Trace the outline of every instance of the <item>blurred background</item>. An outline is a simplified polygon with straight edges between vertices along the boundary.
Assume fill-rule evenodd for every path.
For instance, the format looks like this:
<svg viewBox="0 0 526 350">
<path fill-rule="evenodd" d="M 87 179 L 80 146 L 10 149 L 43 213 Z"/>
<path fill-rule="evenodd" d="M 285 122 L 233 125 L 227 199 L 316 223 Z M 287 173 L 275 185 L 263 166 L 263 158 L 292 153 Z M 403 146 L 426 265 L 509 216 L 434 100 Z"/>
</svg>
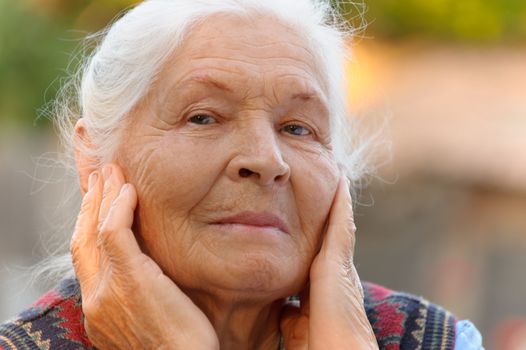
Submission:
<svg viewBox="0 0 526 350">
<path fill-rule="evenodd" d="M 355 42 L 346 68 L 350 86 L 349 101 L 355 117 L 371 130 L 381 127 L 387 140 L 377 152 L 378 174 L 361 193 L 356 213 L 358 236 L 356 261 L 361 278 L 423 296 L 475 322 L 484 335 L 486 349 L 526 350 L 526 1 L 519 0 L 366 0 L 368 28 Z M 64 201 L 74 186 L 56 159 L 60 148 L 50 121 L 45 112 L 65 77 L 75 66 L 74 52 L 86 34 L 101 29 L 118 13 L 135 2 L 131 0 L 0 0 L 0 322 L 12 316 L 32 302 L 48 287 L 38 282 L 31 284 L 29 267 L 39 261 L 61 243 L 67 242 L 70 232 L 68 225 L 78 206 Z M 355 6 L 344 5 L 345 12 L 351 21 L 357 22 Z"/>
</svg>

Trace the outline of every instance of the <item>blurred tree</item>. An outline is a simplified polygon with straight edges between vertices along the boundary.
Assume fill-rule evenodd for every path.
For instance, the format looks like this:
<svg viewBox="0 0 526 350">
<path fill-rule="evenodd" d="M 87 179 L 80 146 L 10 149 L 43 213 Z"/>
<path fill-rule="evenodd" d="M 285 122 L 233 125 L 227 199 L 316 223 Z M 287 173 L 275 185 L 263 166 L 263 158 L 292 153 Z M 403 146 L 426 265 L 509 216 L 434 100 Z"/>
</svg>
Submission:
<svg viewBox="0 0 526 350">
<path fill-rule="evenodd" d="M 518 42 L 526 40 L 526 1 L 522 0 L 414 0 L 365 0 L 368 9 L 367 17 L 371 24 L 368 32 L 387 39 L 414 38 L 435 39 L 447 41 L 456 41 L 482 43 Z"/>
<path fill-rule="evenodd" d="M 90 0 L 21 0 L 24 5 L 29 8 L 36 12 L 50 16 L 64 18 L 69 18 L 73 17 L 84 7 L 89 4 Z"/>
<path fill-rule="evenodd" d="M 50 19 L 40 15 L 36 15 L 16 1 L 0 0 L 0 121 L 1 125 L 16 124 L 30 124 L 36 119 L 36 110 L 45 103 L 45 91 L 66 66 L 69 58 L 68 52 L 73 48 L 74 43 L 66 41 L 66 33 L 62 22 Z"/>
<path fill-rule="evenodd" d="M 92 31 L 98 30 L 104 27 L 120 13 L 124 10 L 139 2 L 139 0 L 91 0 L 79 15 L 76 23 L 77 27 Z"/>
<path fill-rule="evenodd" d="M 50 123 L 44 118 L 39 118 L 39 111 L 47 102 L 52 101 L 60 85 L 60 78 L 67 76 L 66 68 L 72 59 L 72 54 L 86 34 L 101 29 L 117 14 L 125 8 L 138 1 L 128 0 L 24 0 L 18 1 L 0 0 L 0 124 L 5 130 L 8 126 L 27 127 L 34 125 L 47 127 Z"/>
</svg>

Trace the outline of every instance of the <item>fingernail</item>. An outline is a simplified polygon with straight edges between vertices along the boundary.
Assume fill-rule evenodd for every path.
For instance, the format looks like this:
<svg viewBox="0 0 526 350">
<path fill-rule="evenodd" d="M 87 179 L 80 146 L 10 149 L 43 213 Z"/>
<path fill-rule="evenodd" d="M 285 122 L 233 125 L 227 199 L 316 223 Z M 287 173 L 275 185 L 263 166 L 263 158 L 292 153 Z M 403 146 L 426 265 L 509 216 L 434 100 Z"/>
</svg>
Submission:
<svg viewBox="0 0 526 350">
<path fill-rule="evenodd" d="M 98 177 L 98 173 L 99 172 L 95 171 L 91 173 L 88 180 L 88 189 L 92 189 L 93 187 L 97 181 Z"/>
<path fill-rule="evenodd" d="M 102 170 L 102 173 L 105 181 L 107 181 L 111 175 L 112 171 L 112 170 L 111 166 L 107 165 L 105 165 Z"/>
</svg>

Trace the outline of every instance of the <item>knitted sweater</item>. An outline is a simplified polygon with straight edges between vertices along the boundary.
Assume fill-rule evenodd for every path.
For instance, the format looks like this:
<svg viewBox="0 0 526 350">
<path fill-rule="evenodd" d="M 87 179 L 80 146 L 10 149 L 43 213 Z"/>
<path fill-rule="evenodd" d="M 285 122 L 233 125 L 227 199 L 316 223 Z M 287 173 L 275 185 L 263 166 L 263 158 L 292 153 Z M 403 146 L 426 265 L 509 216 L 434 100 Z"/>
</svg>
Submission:
<svg viewBox="0 0 526 350">
<path fill-rule="evenodd" d="M 431 350 L 454 350 L 456 320 L 449 312 L 420 298 L 408 294 L 395 292 L 371 283 L 364 283 L 365 301 L 365 307 L 367 315 L 375 333 L 380 349 L 391 350 L 408 350 L 412 349 Z M 82 310 L 78 282 L 74 279 L 67 279 L 62 281 L 56 289 L 49 292 L 16 318 L 0 326 L 0 350 L 23 349 L 94 349 L 85 332 L 82 320 Z"/>
</svg>

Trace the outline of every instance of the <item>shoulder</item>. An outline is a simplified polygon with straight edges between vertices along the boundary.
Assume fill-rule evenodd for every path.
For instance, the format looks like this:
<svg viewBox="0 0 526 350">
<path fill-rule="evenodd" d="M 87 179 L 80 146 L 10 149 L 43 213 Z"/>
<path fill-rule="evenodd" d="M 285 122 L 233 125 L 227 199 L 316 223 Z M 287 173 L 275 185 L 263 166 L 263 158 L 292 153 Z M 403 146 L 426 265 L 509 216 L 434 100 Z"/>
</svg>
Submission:
<svg viewBox="0 0 526 350">
<path fill-rule="evenodd" d="M 368 318 L 374 330 L 380 349 L 434 349 L 454 350 L 457 320 L 450 312 L 422 298 L 406 293 L 396 292 L 372 283 L 363 283 L 365 298 L 364 303 Z"/>
<path fill-rule="evenodd" d="M 5 323 L 0 326 L 0 350 L 23 349 L 90 349 L 91 345 L 85 334 L 82 318 L 80 295 L 78 283 L 75 279 L 66 279 L 55 289 L 46 294 L 15 318 Z"/>
</svg>

